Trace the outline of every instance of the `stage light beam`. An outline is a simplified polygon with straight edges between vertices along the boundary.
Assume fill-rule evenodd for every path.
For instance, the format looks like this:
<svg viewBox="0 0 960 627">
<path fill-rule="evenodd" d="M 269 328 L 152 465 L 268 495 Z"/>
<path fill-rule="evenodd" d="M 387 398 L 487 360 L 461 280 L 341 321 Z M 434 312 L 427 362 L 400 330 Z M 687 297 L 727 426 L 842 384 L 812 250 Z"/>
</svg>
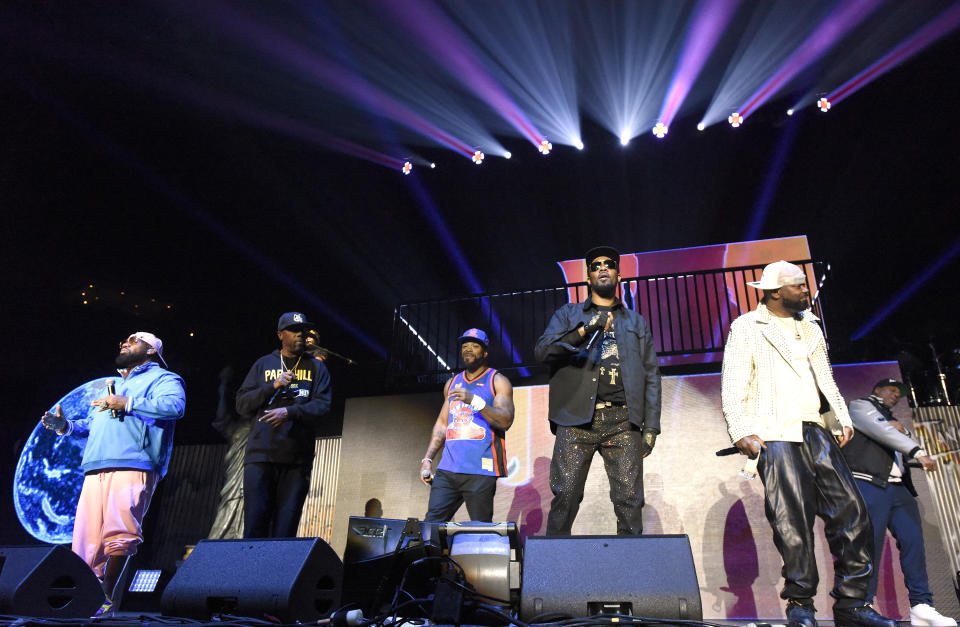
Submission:
<svg viewBox="0 0 960 627">
<path fill-rule="evenodd" d="M 733 128 L 737 128 L 743 123 L 744 119 L 742 115 L 738 112 L 735 112 L 728 117 L 728 121 Z"/>
<path fill-rule="evenodd" d="M 411 162 L 407 161 L 403 164 L 402 171 L 404 175 L 409 175 L 411 172 L 413 168 Z"/>
<path fill-rule="evenodd" d="M 545 156 L 549 154 L 553 149 L 552 143 L 545 139 L 543 139 L 538 146 L 538 150 L 541 154 Z"/>
<path fill-rule="evenodd" d="M 817 106 L 820 111 L 825 113 L 830 110 L 831 106 L 831 102 L 825 97 L 821 97 L 817 102 Z"/>
<path fill-rule="evenodd" d="M 653 126 L 652 132 L 657 138 L 661 139 L 665 137 L 668 132 L 668 128 L 662 121 L 658 121 L 654 127 Z"/>
<path fill-rule="evenodd" d="M 472 160 L 476 165 L 481 165 L 485 157 L 484 153 L 479 150 L 478 150 L 473 153 Z"/>
</svg>

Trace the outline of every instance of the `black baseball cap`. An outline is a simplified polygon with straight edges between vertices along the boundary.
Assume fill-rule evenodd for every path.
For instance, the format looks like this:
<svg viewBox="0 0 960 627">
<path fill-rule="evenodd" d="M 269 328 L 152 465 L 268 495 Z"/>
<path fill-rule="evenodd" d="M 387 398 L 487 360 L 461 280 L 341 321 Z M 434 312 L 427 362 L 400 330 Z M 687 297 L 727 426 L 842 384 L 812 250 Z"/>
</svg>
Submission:
<svg viewBox="0 0 960 627">
<path fill-rule="evenodd" d="M 892 378 L 886 378 L 877 382 L 872 388 L 875 389 L 882 387 L 894 387 L 898 388 L 902 396 L 907 396 L 910 388 L 904 383 Z"/>
<path fill-rule="evenodd" d="M 616 261 L 619 267 L 620 259 L 620 253 L 615 248 L 608 246 L 597 246 L 587 251 L 585 258 L 585 262 L 588 268 L 593 260 L 599 257 L 605 256 Z"/>
</svg>

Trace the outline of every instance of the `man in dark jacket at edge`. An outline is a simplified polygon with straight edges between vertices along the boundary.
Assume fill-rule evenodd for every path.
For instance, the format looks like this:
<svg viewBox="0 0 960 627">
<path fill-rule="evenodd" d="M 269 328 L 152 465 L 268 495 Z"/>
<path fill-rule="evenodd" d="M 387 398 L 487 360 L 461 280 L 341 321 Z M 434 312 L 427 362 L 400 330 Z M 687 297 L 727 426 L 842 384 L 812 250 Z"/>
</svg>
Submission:
<svg viewBox="0 0 960 627">
<path fill-rule="evenodd" d="M 246 446 L 244 465 L 244 538 L 279 537 L 295 537 L 304 503 L 309 487 L 315 444 L 315 428 L 319 419 L 329 412 L 331 404 L 330 376 L 324 363 L 305 354 L 307 332 L 312 326 L 301 312 L 287 312 L 280 317 L 277 332 L 282 348 L 260 358 L 254 363 L 237 393 L 236 408 L 238 413 L 255 421 Z"/>
<path fill-rule="evenodd" d="M 569 535 L 583 497 L 584 486 L 594 453 L 600 451 L 610 483 L 610 496 L 617 519 L 617 534 L 642 534 L 643 482 L 642 461 L 652 450 L 660 430 L 661 379 L 651 333 L 646 320 L 638 313 L 624 306 L 616 294 L 619 281 L 619 252 L 610 247 L 602 246 L 589 250 L 585 257 L 591 299 L 583 303 L 569 303 L 557 310 L 535 348 L 535 358 L 550 365 L 549 416 L 552 431 L 556 436 L 551 464 L 550 483 L 554 496 L 548 518 L 547 535 Z"/>
<path fill-rule="evenodd" d="M 926 472 L 937 471 L 937 464 L 893 415 L 892 410 L 909 388 L 903 383 L 890 378 L 877 381 L 870 396 L 852 401 L 849 406 L 851 419 L 859 437 L 852 439 L 842 451 L 868 509 L 874 533 L 874 564 L 881 564 L 887 529 L 891 531 L 899 547 L 901 568 L 909 595 L 911 625 L 923 627 L 955 627 L 958 623 L 952 618 L 943 616 L 933 606 L 933 596 L 928 582 L 921 516 L 915 499 L 917 495 L 906 460 L 916 460 Z M 869 580 L 867 599 L 872 599 L 877 593 L 879 569 L 875 568 Z"/>
</svg>

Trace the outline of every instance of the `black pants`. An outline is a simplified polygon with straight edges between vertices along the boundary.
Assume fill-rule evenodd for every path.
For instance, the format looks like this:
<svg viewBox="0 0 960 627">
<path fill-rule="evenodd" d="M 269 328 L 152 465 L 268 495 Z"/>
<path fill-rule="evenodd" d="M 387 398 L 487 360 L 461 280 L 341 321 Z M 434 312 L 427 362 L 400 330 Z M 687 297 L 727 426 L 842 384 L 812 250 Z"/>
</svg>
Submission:
<svg viewBox="0 0 960 627">
<path fill-rule="evenodd" d="M 834 561 L 835 580 L 831 594 L 836 600 L 835 607 L 852 607 L 864 604 L 872 570 L 873 533 L 867 510 L 853 477 L 833 436 L 824 428 L 814 423 L 803 423 L 803 442 L 767 441 L 759 460 L 758 471 L 765 488 L 765 504 L 766 516 L 772 527 L 775 544 L 784 562 L 782 573 L 785 583 L 780 597 L 811 604 L 819 582 L 815 559 L 813 527 L 817 515 L 825 521 L 825 533 Z"/>
<path fill-rule="evenodd" d="M 304 502 L 309 489 L 311 465 L 252 462 L 244 465 L 244 538 L 295 537 L 297 532 Z"/>
<path fill-rule="evenodd" d="M 423 522 L 449 522 L 461 505 L 465 502 L 471 521 L 492 522 L 494 499 L 498 477 L 492 476 L 449 472 L 438 469 L 431 486 L 428 510 Z"/>
<path fill-rule="evenodd" d="M 617 534 L 641 534 L 643 529 L 642 512 L 644 501 L 641 445 L 643 432 L 630 424 L 626 406 L 596 409 L 592 423 L 582 427 L 558 426 L 550 471 L 550 483 L 553 494 L 547 525 L 547 535 L 569 535 L 583 498 L 585 483 L 594 454 L 599 451 L 603 459 L 610 486 L 610 497 L 617 519 Z"/>
</svg>

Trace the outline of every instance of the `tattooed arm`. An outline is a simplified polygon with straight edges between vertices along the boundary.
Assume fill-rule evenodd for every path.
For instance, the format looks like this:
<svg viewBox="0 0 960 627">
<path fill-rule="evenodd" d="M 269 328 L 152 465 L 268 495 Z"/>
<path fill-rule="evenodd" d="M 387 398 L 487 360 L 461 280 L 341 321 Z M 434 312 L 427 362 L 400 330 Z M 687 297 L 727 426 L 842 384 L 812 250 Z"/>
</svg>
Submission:
<svg viewBox="0 0 960 627">
<path fill-rule="evenodd" d="M 442 448 L 445 442 L 447 425 L 449 412 L 449 402 L 448 393 L 452 379 L 449 379 L 444 387 L 443 394 L 444 401 L 432 431 L 431 439 L 423 458 L 421 461 L 420 472 L 420 480 L 426 485 L 430 485 L 434 476 L 432 460 Z"/>
</svg>

